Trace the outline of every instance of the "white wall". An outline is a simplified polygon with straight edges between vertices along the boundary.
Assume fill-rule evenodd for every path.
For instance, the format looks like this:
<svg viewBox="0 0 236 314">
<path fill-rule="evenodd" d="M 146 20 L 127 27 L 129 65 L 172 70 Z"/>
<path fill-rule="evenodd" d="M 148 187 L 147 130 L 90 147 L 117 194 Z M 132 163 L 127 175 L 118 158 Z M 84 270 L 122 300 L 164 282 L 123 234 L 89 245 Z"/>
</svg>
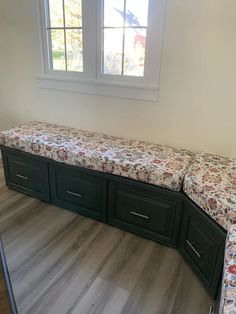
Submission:
<svg viewBox="0 0 236 314">
<path fill-rule="evenodd" d="M 7 0 L 0 3 L 0 128 L 5 128 L 30 120 L 48 121 L 109 134 L 139 139 L 197 150 L 203 150 L 236 157 L 236 24 L 236 0 L 167 0 L 167 9 L 160 83 L 160 93 L 159 102 L 153 103 L 98 96 L 85 95 L 56 91 L 43 90 L 38 88 L 36 79 L 37 49 L 37 36 L 34 10 L 35 0 Z"/>
</svg>

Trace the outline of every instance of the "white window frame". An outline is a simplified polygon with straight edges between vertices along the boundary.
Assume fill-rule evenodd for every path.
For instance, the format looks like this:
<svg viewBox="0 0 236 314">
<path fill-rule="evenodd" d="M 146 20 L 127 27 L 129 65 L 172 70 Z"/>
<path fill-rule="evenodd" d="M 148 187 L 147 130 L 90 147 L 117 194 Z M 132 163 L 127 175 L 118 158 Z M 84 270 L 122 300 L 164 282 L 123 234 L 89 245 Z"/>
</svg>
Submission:
<svg viewBox="0 0 236 314">
<path fill-rule="evenodd" d="M 161 60 L 161 52 L 164 23 L 165 9 L 165 4 L 166 0 L 149 0 L 149 4 L 150 8 L 149 12 L 146 45 L 145 68 L 143 77 L 124 76 L 103 74 L 102 71 L 102 26 L 103 17 L 101 13 L 102 11 L 103 0 L 82 0 L 83 45 L 84 73 L 53 70 L 50 69 L 48 60 L 49 56 L 47 40 L 45 7 L 46 0 L 38 0 L 37 10 L 39 31 L 39 46 L 41 58 L 40 59 L 38 79 L 39 86 L 43 88 L 67 91 L 90 94 L 118 97 L 151 101 L 156 101 L 158 97 L 160 64 Z M 84 40 L 87 36 L 91 40 Z"/>
</svg>

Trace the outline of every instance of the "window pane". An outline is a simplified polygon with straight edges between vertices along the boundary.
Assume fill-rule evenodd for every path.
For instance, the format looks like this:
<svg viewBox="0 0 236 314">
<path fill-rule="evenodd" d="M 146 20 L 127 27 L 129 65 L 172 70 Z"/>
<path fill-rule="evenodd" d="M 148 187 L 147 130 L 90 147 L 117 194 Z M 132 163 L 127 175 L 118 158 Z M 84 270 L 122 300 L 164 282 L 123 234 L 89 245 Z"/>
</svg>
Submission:
<svg viewBox="0 0 236 314">
<path fill-rule="evenodd" d="M 124 14 L 124 0 L 104 0 L 104 26 L 107 27 L 114 27 L 114 26 L 118 27 L 122 27 L 124 23 L 124 18 L 123 20 Z"/>
<path fill-rule="evenodd" d="M 68 71 L 74 71 L 83 72 L 83 53 L 82 46 L 83 48 L 82 36 L 82 31 L 80 30 L 67 30 L 66 32 L 67 46 L 67 63 Z"/>
<path fill-rule="evenodd" d="M 149 0 L 139 0 L 137 6 L 137 0 L 126 0 L 126 26 L 147 26 L 148 22 L 148 12 Z"/>
<path fill-rule="evenodd" d="M 81 0 L 65 0 L 65 13 L 66 27 L 82 27 L 82 5 Z"/>
<path fill-rule="evenodd" d="M 62 0 L 49 0 L 50 20 L 50 27 L 63 27 L 63 4 Z"/>
<path fill-rule="evenodd" d="M 51 30 L 51 44 L 52 48 L 51 53 L 52 65 L 53 70 L 66 70 L 65 59 L 65 52 L 64 35 L 64 31 L 62 30 Z"/>
<path fill-rule="evenodd" d="M 119 29 L 105 29 L 104 32 L 104 74 L 122 75 L 122 48 L 123 34 L 123 30 Z"/>
<path fill-rule="evenodd" d="M 144 76 L 145 53 L 146 45 L 146 29 L 126 29 L 125 36 L 125 48 L 124 69 L 124 75 L 132 76 L 136 76 L 140 77 Z"/>
</svg>

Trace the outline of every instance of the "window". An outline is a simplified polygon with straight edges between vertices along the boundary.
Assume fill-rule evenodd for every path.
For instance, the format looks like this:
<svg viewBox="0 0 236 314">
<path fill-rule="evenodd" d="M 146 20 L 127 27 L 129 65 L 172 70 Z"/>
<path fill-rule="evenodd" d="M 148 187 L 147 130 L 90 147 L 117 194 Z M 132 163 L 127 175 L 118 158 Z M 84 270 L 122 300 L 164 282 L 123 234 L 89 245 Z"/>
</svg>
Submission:
<svg viewBox="0 0 236 314">
<path fill-rule="evenodd" d="M 39 0 L 40 8 L 40 25 L 42 60 L 41 73 L 39 77 L 42 87 L 113 96 L 150 100 L 156 100 L 157 96 L 164 14 L 164 0 Z"/>
<path fill-rule="evenodd" d="M 45 2 L 46 6 L 46 25 L 49 59 L 49 69 L 54 70 L 83 72 L 83 38 L 82 15 L 82 5 L 81 0 L 48 0 Z"/>
<path fill-rule="evenodd" d="M 139 0 L 137 6 L 137 0 L 124 0 L 120 1 L 114 0 L 104 0 L 102 32 L 103 46 L 103 73 L 106 74 L 127 76 L 142 77 L 144 76 L 146 44 L 146 38 L 148 18 L 148 10 L 149 0 Z"/>
</svg>

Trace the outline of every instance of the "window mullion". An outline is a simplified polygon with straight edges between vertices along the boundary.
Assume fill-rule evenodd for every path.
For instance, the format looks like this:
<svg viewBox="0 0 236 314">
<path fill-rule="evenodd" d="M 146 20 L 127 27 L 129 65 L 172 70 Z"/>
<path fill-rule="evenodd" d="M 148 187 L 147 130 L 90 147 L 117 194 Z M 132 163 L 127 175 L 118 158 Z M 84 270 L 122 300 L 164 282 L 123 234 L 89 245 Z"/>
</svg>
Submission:
<svg viewBox="0 0 236 314">
<path fill-rule="evenodd" d="M 66 30 L 82 30 L 82 27 L 66 27 Z M 46 29 L 53 30 L 64 30 L 64 27 L 51 27 L 49 28 Z"/>
<path fill-rule="evenodd" d="M 49 5 L 49 0 L 47 0 L 43 3 L 45 3 L 45 14 L 46 31 L 46 35 L 45 33 L 47 40 L 48 46 L 49 48 L 47 52 L 48 58 L 47 63 L 49 68 L 52 69 L 53 67 L 52 47 L 51 30 L 50 32 L 51 26 L 50 12 Z"/>
<path fill-rule="evenodd" d="M 96 26 L 96 0 L 82 0 L 82 6 L 83 28 L 83 50 L 84 70 L 84 76 L 90 79 L 95 79 L 96 75 L 96 53 L 97 49 Z"/>
<path fill-rule="evenodd" d="M 49 0 L 46 0 L 45 3 L 46 18 L 46 28 L 51 28 L 51 22 L 50 13 L 49 4 Z"/>
<path fill-rule="evenodd" d="M 125 32 L 126 18 L 126 0 L 124 0 L 124 7 L 123 22 L 123 32 L 122 47 L 122 69 L 121 74 L 123 77 L 124 73 L 124 66 L 125 50 L 125 39 L 126 33 L 125 35 L 126 30 Z"/>
<path fill-rule="evenodd" d="M 96 30 L 97 38 L 97 44 L 96 51 L 97 49 L 96 60 L 96 77 L 99 81 L 103 76 L 104 56 L 104 50 L 103 52 L 104 46 L 104 1 L 102 0 L 98 0 L 96 3 L 96 15 L 97 19 L 96 24 L 97 32 Z"/>
<path fill-rule="evenodd" d="M 63 23 L 64 29 L 63 27 L 64 33 L 64 37 L 65 53 L 65 63 L 66 71 L 68 70 L 67 57 L 67 44 L 66 29 L 66 25 L 65 10 L 65 0 L 62 0 L 63 6 Z"/>
</svg>

